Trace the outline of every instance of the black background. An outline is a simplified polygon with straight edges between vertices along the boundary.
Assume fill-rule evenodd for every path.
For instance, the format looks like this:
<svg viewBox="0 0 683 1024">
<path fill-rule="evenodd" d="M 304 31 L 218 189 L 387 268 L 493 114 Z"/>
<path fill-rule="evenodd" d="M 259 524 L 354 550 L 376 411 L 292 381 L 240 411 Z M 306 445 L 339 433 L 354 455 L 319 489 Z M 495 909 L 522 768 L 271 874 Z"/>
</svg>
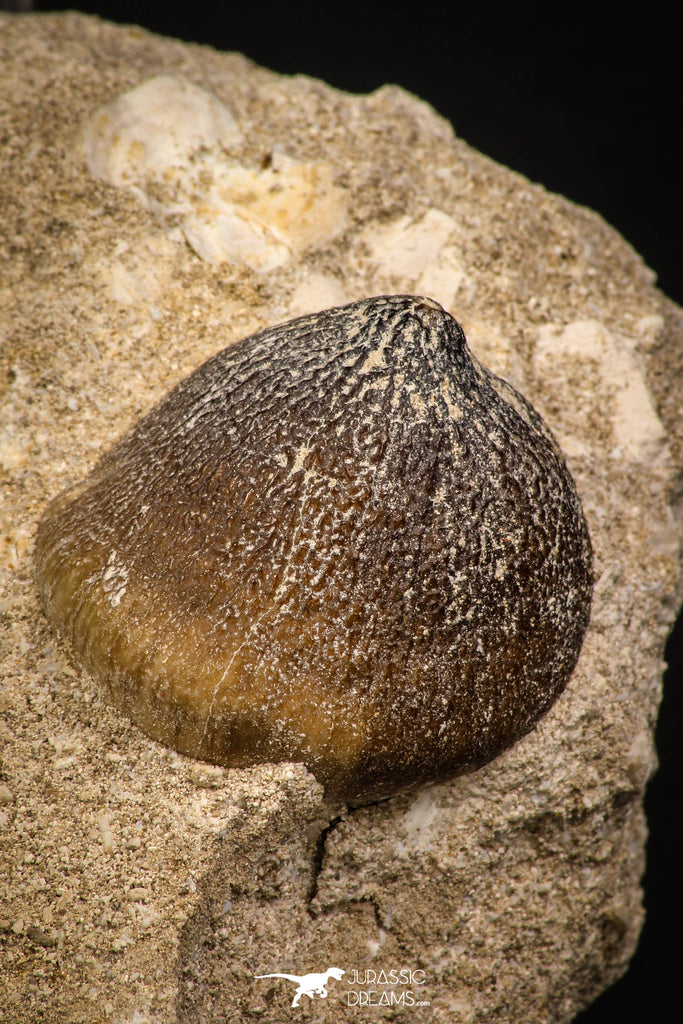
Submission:
<svg viewBox="0 0 683 1024">
<path fill-rule="evenodd" d="M 622 5 L 542 5 L 454 3 L 319 2 L 189 3 L 97 0 L 77 4 L 78 8 L 114 21 L 135 23 L 159 33 L 237 51 L 280 73 L 306 73 L 350 92 L 368 92 L 390 81 L 418 94 L 452 122 L 458 135 L 482 152 L 577 202 L 594 208 L 625 236 L 657 273 L 662 290 L 683 306 L 683 254 L 682 181 L 678 151 L 682 122 L 680 37 L 676 4 Z M 683 922 L 683 780 L 681 762 L 683 711 L 683 618 L 679 620 L 667 648 L 668 671 L 657 735 L 660 769 L 648 787 L 646 802 L 650 831 L 645 881 L 647 918 L 636 955 L 627 974 L 576 1020 L 576 1024 L 624 1024 L 681 1019 L 680 979 L 683 944 L 679 922 Z M 4 0 L 4 5 L 15 9 L 59 10 L 64 6 L 38 0 Z"/>
</svg>

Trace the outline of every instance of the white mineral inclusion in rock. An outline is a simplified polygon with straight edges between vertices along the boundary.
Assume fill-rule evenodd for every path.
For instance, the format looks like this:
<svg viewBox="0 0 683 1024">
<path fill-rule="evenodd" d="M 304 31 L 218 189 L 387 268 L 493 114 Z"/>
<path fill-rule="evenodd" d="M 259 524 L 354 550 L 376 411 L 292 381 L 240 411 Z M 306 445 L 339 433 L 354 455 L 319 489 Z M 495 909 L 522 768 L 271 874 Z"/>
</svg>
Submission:
<svg viewBox="0 0 683 1024">
<path fill-rule="evenodd" d="M 404 216 L 386 226 L 374 225 L 359 235 L 358 240 L 368 253 L 374 279 L 389 291 L 396 287 L 407 286 L 418 294 L 431 295 L 446 308 L 452 308 L 458 293 L 465 280 L 465 272 L 456 247 L 452 243 L 458 232 L 456 221 L 442 209 L 430 208 L 418 220 Z"/>
<path fill-rule="evenodd" d="M 89 172 L 115 186 L 131 188 L 160 217 L 179 216 L 184 238 L 199 256 L 209 263 L 244 263 L 263 272 L 286 263 L 293 252 L 320 245 L 343 230 L 346 221 L 342 190 L 334 185 L 332 167 L 323 162 L 301 164 L 283 154 L 273 153 L 270 167 L 255 169 L 237 164 L 235 150 L 243 139 L 232 113 L 217 98 L 193 84 L 173 76 L 158 76 L 97 111 L 86 128 L 84 146 Z M 166 188 L 160 199 L 158 187 L 151 196 L 150 184 Z"/>
<path fill-rule="evenodd" d="M 185 221 L 184 232 L 187 239 L 200 256 L 209 262 L 245 262 L 257 268 L 267 270 L 285 263 L 292 252 L 319 245 L 340 232 L 346 222 L 340 189 L 334 186 L 331 166 L 325 163 L 299 164 L 282 154 L 275 154 L 271 167 L 257 172 L 240 166 L 215 166 L 212 184 L 206 194 L 204 203 Z"/>
<path fill-rule="evenodd" d="M 594 414 L 611 427 L 612 455 L 630 462 L 652 465 L 666 455 L 665 432 L 654 405 L 637 357 L 627 338 L 612 334 L 598 321 L 582 320 L 563 326 L 548 323 L 539 329 L 534 358 L 544 379 L 552 380 L 553 372 L 562 371 L 563 365 L 578 366 L 591 364 L 597 372 L 602 387 L 594 389 Z M 589 399 L 582 393 L 581 399 L 585 404 Z M 570 379 L 571 374 L 565 373 L 565 379 Z"/>
<path fill-rule="evenodd" d="M 204 149 L 228 148 L 240 142 L 242 137 L 234 118 L 225 105 L 212 95 L 188 81 L 169 75 L 159 75 L 98 110 L 87 128 L 85 140 L 85 153 L 90 174 L 119 187 L 140 183 L 147 174 L 158 179 L 171 169 L 184 169 L 193 155 Z"/>
</svg>

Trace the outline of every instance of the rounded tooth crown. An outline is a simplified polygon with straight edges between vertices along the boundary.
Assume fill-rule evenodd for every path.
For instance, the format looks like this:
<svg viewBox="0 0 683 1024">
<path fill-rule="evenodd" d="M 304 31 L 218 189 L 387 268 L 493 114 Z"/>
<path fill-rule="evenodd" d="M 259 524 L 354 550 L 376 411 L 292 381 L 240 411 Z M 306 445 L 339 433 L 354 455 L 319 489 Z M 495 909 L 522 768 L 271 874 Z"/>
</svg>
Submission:
<svg viewBox="0 0 683 1024">
<path fill-rule="evenodd" d="M 299 319 L 261 332 L 215 355 L 181 383 L 100 461 L 84 484 L 54 500 L 40 523 L 36 552 L 38 578 L 47 613 L 87 666 L 104 680 L 113 698 L 147 733 L 191 755 L 233 766 L 273 760 L 302 760 L 334 792 L 357 801 L 478 767 L 527 732 L 560 693 L 573 670 L 588 620 L 592 580 L 590 543 L 578 496 L 552 435 L 524 399 L 472 359 L 459 324 L 431 299 L 412 296 L 381 296 Z"/>
</svg>

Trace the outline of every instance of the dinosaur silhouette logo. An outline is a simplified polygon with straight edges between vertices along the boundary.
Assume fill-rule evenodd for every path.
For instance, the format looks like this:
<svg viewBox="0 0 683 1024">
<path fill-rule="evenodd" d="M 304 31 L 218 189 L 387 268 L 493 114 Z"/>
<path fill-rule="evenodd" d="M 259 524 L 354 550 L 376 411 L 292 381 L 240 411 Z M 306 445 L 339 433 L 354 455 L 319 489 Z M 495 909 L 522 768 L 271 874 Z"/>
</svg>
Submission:
<svg viewBox="0 0 683 1024">
<path fill-rule="evenodd" d="M 327 998 L 327 984 L 330 979 L 340 980 L 345 972 L 341 968 L 331 967 L 323 973 L 310 973 L 303 976 L 299 976 L 282 973 L 277 973 L 255 976 L 257 978 L 282 978 L 296 983 L 298 987 L 291 1005 L 296 1008 L 302 995 L 306 995 L 313 999 L 316 995 L 322 998 Z"/>
</svg>

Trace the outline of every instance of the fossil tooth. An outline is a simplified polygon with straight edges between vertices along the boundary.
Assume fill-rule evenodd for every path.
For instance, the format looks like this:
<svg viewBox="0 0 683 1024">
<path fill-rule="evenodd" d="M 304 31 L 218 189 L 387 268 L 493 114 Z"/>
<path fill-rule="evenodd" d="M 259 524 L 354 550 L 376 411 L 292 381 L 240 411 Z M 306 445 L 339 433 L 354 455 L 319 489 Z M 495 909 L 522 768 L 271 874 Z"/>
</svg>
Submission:
<svg viewBox="0 0 683 1024">
<path fill-rule="evenodd" d="M 332 794 L 358 802 L 480 767 L 529 731 L 562 691 L 576 663 L 589 617 L 592 586 L 591 545 L 577 492 L 553 436 L 525 399 L 473 359 L 458 323 L 430 298 L 382 295 L 295 320 L 254 335 L 215 355 L 184 380 L 103 457 L 85 481 L 54 499 L 40 521 L 35 552 L 38 585 L 47 615 L 84 665 L 104 682 L 111 697 L 146 733 L 185 754 L 231 767 L 286 760 L 304 762 Z"/>
</svg>

